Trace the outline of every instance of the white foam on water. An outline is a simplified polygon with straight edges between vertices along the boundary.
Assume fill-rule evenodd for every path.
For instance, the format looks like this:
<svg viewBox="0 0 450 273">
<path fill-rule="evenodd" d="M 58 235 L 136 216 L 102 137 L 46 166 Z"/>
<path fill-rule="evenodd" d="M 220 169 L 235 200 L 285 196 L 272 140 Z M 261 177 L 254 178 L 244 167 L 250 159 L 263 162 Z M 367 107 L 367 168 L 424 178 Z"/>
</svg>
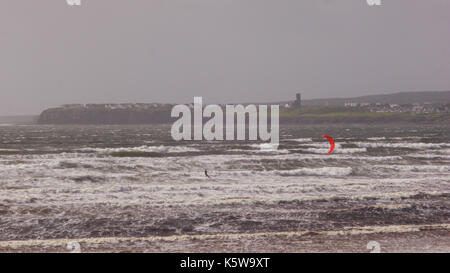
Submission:
<svg viewBox="0 0 450 273">
<path fill-rule="evenodd" d="M 186 146 L 152 146 L 142 145 L 144 146 L 132 147 L 109 148 L 82 148 L 78 151 L 87 152 L 107 153 L 120 152 L 146 152 L 167 153 L 174 153 L 193 152 L 197 152 L 201 150 L 194 148 Z"/>
<path fill-rule="evenodd" d="M 441 149 L 438 151 L 436 151 L 440 154 L 445 154 L 450 155 L 450 149 Z"/>
<path fill-rule="evenodd" d="M 37 198 L 36 204 L 87 204 L 92 203 L 145 204 L 149 203 L 159 205 L 224 202 L 244 202 L 257 199 L 262 201 L 313 198 L 344 195 L 358 197 L 370 194 L 385 195 L 407 191 L 424 192 L 429 190 L 448 191 L 450 186 L 448 165 L 419 165 L 429 164 L 431 160 L 408 159 L 409 152 L 420 153 L 420 150 L 406 151 L 398 155 L 386 151 L 373 156 L 367 153 L 367 147 L 345 148 L 338 142 L 334 152 L 328 156 L 329 144 L 325 139 L 314 143 L 308 139 L 289 143 L 299 150 L 307 150 L 308 154 L 301 154 L 278 149 L 275 145 L 268 143 L 255 144 L 251 146 L 252 150 L 242 150 L 242 154 L 231 154 L 184 156 L 140 158 L 126 157 L 112 157 L 107 154 L 116 151 L 135 151 L 168 153 L 204 151 L 205 142 L 184 146 L 147 146 L 110 148 L 91 148 L 77 149 L 78 153 L 0 155 L 0 189 L 1 193 L 0 202 L 6 199 L 17 204 L 26 204 L 30 198 Z M 424 144 L 429 152 L 435 154 L 442 153 L 450 155 L 450 149 L 438 147 L 444 143 Z M 419 149 L 423 147 L 414 143 L 387 143 L 383 141 L 382 145 L 393 144 L 403 147 L 413 145 Z M 207 169 L 213 179 L 205 178 L 203 169 Z M 280 168 L 296 168 L 293 170 L 280 170 Z M 223 149 L 229 149 L 229 145 L 223 145 Z M 222 147 L 214 146 L 219 152 Z M 362 143 L 379 144 L 367 141 Z M 432 150 L 428 148 L 441 148 Z"/>
<path fill-rule="evenodd" d="M 279 145 L 280 144 L 272 143 L 261 143 L 259 144 L 252 144 L 251 147 L 258 148 L 261 150 L 277 150 Z"/>
<path fill-rule="evenodd" d="M 351 174 L 352 174 L 353 170 L 351 167 L 323 167 L 321 168 L 301 168 L 293 170 L 277 171 L 272 171 L 275 173 L 280 175 L 301 176 L 305 175 L 310 176 L 347 176 Z"/>
<path fill-rule="evenodd" d="M 450 147 L 450 144 L 444 143 L 422 143 L 418 142 L 414 143 L 383 143 L 363 142 L 356 142 L 352 143 L 359 147 L 370 148 L 404 148 L 419 149 L 440 148 L 446 147 Z"/>
<path fill-rule="evenodd" d="M 269 159 L 283 160 L 288 158 L 294 159 L 302 154 L 273 155 L 269 154 L 237 155 L 204 155 L 193 157 L 151 158 L 123 158 L 99 157 L 95 154 L 65 154 L 62 159 L 60 154 L 43 156 L 31 155 L 32 164 L 21 164 L 21 168 L 14 168 L 7 170 L 0 168 L 0 174 L 3 178 L 1 186 L 24 186 L 30 188 L 22 190 L 8 190 L 2 191 L 3 198 L 17 204 L 26 204 L 31 198 L 35 198 L 39 204 L 84 204 L 97 203 L 138 204 L 149 203 L 160 206 L 205 203 L 239 203 L 252 201 L 256 197 L 261 201 L 313 198 L 321 198 L 325 196 L 337 196 L 344 194 L 351 196 L 361 196 L 367 194 L 383 194 L 408 190 L 420 191 L 429 190 L 430 184 L 435 189 L 448 189 L 450 182 L 426 172 L 426 179 L 418 173 L 413 173 L 414 177 L 409 177 L 412 172 L 404 171 L 395 177 L 407 177 L 403 179 L 369 178 L 369 174 L 361 176 L 352 176 L 354 167 L 307 167 L 284 171 L 276 170 L 250 170 L 240 163 L 244 161 L 256 164 L 261 164 L 260 160 Z M 61 161 L 95 166 L 94 170 L 79 167 L 66 169 L 59 166 Z M 314 157 L 320 161 L 324 158 L 332 158 L 332 155 L 307 155 L 308 158 Z M 203 172 L 205 168 L 209 170 L 212 179 L 205 178 Z M 229 166 L 235 160 L 240 161 L 235 166 Z M 133 180 L 127 180 L 127 176 L 134 176 Z M 343 155 L 339 157 L 353 158 Z M 373 171 L 368 168 L 367 173 Z"/>
<path fill-rule="evenodd" d="M 416 153 L 412 154 L 409 154 L 406 156 L 411 157 L 420 158 L 437 159 L 450 159 L 450 155 L 442 154 L 427 154 Z"/>
<path fill-rule="evenodd" d="M 262 154 L 260 155 L 267 154 L 274 155 L 281 154 L 289 154 L 290 152 L 289 150 L 285 149 L 261 149 L 257 150 L 239 149 L 230 149 L 227 151 L 234 152 L 239 152 L 245 155 L 250 153 L 251 154 Z"/>
<path fill-rule="evenodd" d="M 370 137 L 366 139 L 376 141 L 380 140 L 384 140 L 387 138 L 385 137 Z"/>
<path fill-rule="evenodd" d="M 298 138 L 294 139 L 284 139 L 287 141 L 293 141 L 303 143 L 308 142 L 312 142 L 312 138 Z"/>
<path fill-rule="evenodd" d="M 342 148 L 335 148 L 332 153 L 339 154 L 343 154 L 362 153 L 367 152 L 367 148 L 346 148 L 340 149 Z M 317 154 L 326 154 L 329 152 L 329 148 L 308 148 L 304 149 L 300 149 L 300 150 L 309 152 Z"/>
<path fill-rule="evenodd" d="M 268 238 L 275 237 L 277 241 L 284 236 L 291 241 L 293 236 L 304 236 L 310 234 L 311 230 L 294 230 L 292 231 L 275 231 L 251 233 L 223 233 L 209 234 L 187 235 L 156 236 L 138 237 L 98 237 L 54 239 L 13 240 L 0 242 L 0 247 L 6 248 L 29 247 L 65 247 L 72 242 L 82 243 L 89 246 L 95 246 L 112 244 L 115 246 L 125 244 L 131 244 L 135 245 L 139 242 L 156 242 L 160 241 L 167 242 L 190 241 L 204 241 L 209 243 L 218 241 L 220 243 L 224 240 L 237 240 L 242 241 L 246 239 L 256 240 L 260 237 L 267 241 Z M 443 230 L 450 231 L 450 224 L 427 224 L 425 225 L 397 225 L 346 227 L 340 230 L 314 231 L 314 234 L 325 236 L 347 236 L 346 239 L 351 235 L 364 235 L 378 233 L 393 233 L 420 232 L 425 229 L 434 230 Z"/>
<path fill-rule="evenodd" d="M 365 157 L 361 156 L 354 158 L 358 160 L 369 161 L 384 162 L 389 161 L 396 160 L 394 161 L 403 160 L 403 157 L 401 156 L 364 156 Z M 364 147 L 363 149 L 365 149 Z"/>
<path fill-rule="evenodd" d="M 436 173 L 445 173 L 450 172 L 450 166 L 440 165 L 379 165 L 373 167 L 378 167 L 392 169 L 397 171 L 406 172 L 415 172 Z"/>
<path fill-rule="evenodd" d="M 329 142 L 321 142 L 319 143 L 311 143 L 299 144 L 299 147 L 307 147 L 324 148 L 330 148 L 330 146 Z M 335 142 L 335 148 L 341 148 L 343 143 L 339 143 Z"/>
<path fill-rule="evenodd" d="M 410 137 L 406 136 L 408 137 L 391 137 L 388 139 L 395 140 L 401 140 L 414 139 L 418 139 L 427 138 L 429 137 L 423 136 L 424 137 L 409 136 Z"/>
<path fill-rule="evenodd" d="M 250 147 L 258 149 L 257 152 L 262 153 L 270 153 L 281 154 L 285 154 L 289 153 L 289 151 L 285 149 L 278 149 L 279 144 L 275 143 L 261 143 L 259 144 L 251 144 Z M 247 150 L 248 153 L 248 151 L 255 152 L 254 150 Z"/>
</svg>

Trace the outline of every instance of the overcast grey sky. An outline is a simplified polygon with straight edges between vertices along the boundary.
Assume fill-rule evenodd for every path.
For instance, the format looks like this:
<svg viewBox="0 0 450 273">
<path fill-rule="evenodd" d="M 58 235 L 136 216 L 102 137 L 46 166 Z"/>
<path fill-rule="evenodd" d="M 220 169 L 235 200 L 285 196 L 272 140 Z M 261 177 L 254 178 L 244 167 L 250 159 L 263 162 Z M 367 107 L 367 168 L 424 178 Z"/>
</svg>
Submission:
<svg viewBox="0 0 450 273">
<path fill-rule="evenodd" d="M 450 0 L 383 0 L 382 7 L 371 7 L 363 0 L 82 0 L 82 7 L 69 7 L 64 0 L 0 0 L 0 115 L 37 114 L 46 108 L 66 103 L 141 102 L 192 102 L 194 94 L 203 96 L 206 103 L 248 101 L 266 102 L 293 99 L 295 92 L 302 92 L 304 98 L 338 97 L 401 91 L 450 90 Z"/>
</svg>

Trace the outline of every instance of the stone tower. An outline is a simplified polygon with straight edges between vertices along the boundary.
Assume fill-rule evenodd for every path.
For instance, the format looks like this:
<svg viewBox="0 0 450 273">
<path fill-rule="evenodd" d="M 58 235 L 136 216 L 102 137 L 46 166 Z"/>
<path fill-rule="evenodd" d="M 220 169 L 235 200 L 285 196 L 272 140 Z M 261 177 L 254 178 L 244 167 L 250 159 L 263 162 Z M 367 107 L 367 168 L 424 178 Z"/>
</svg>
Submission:
<svg viewBox="0 0 450 273">
<path fill-rule="evenodd" d="M 296 99 L 294 105 L 298 108 L 302 107 L 301 106 L 301 93 L 297 93 L 296 95 Z"/>
</svg>

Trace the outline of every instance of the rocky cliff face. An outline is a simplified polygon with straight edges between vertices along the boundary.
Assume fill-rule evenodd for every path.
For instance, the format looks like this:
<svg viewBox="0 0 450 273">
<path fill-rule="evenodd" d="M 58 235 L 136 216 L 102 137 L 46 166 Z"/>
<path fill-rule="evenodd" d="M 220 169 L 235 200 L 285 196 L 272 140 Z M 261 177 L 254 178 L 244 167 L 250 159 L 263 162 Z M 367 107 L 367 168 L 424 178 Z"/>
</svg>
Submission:
<svg viewBox="0 0 450 273">
<path fill-rule="evenodd" d="M 171 108 L 168 104 L 163 106 L 155 107 L 130 107 L 126 108 L 96 107 L 61 107 L 48 109 L 42 112 L 38 119 L 38 123 L 45 124 L 150 124 L 167 123 L 171 121 L 170 114 Z"/>
</svg>

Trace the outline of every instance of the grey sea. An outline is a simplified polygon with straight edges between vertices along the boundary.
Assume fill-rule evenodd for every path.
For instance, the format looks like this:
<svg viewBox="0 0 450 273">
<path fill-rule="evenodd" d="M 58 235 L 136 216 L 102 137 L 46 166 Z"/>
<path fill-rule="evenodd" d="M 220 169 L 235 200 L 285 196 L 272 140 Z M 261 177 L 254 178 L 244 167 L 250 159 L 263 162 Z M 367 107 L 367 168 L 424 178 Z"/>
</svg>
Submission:
<svg viewBox="0 0 450 273">
<path fill-rule="evenodd" d="M 0 252 L 68 252 L 72 251 L 93 252 L 99 251 L 118 252 L 354 252 L 386 251 L 393 252 L 450 252 L 450 126 L 411 126 L 387 125 L 281 126 L 279 146 L 259 142 L 225 141 L 173 141 L 170 135 L 170 125 L 152 126 L 80 126 L 20 125 L 1 124 L 0 129 Z M 328 154 L 329 144 L 322 134 L 334 137 L 336 144 L 335 152 Z M 206 169 L 210 177 L 204 175 Z"/>
</svg>

